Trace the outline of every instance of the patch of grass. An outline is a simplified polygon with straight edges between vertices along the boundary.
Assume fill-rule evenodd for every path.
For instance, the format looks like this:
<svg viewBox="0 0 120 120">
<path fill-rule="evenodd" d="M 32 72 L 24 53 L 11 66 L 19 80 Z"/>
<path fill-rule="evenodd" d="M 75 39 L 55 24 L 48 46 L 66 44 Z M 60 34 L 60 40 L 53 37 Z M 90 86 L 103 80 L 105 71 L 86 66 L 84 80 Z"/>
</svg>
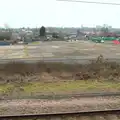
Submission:
<svg viewBox="0 0 120 120">
<path fill-rule="evenodd" d="M 14 85 L 10 84 L 6 84 L 2 85 L 1 83 L 0 88 L 0 94 L 3 93 L 7 93 L 12 92 L 10 91 L 14 89 Z"/>
<path fill-rule="evenodd" d="M 18 94 L 14 95 L 14 90 L 17 89 L 19 93 L 19 98 L 23 98 L 27 96 L 28 98 L 33 97 L 33 98 L 37 96 L 50 95 L 63 95 L 79 93 L 87 92 L 107 92 L 111 91 L 112 92 L 116 92 L 120 90 L 120 83 L 107 82 L 107 81 L 102 82 L 82 81 L 68 81 L 64 82 L 53 82 L 49 83 L 39 82 L 26 83 L 17 85 L 18 84 L 12 84 L 0 85 L 0 94 L 4 96 L 4 93 L 7 94 L 8 99 L 9 97 L 12 98 L 12 96 L 17 97 L 18 97 Z"/>
<path fill-rule="evenodd" d="M 112 91 L 117 90 L 119 90 L 120 88 L 120 83 L 104 82 L 98 82 L 86 81 L 88 82 L 84 81 L 70 81 L 72 82 L 67 81 L 65 82 L 61 82 L 45 83 L 39 82 L 28 84 L 23 86 L 23 89 L 27 92 L 34 92 L 49 93 L 62 93 L 60 92 L 64 93 L 75 92 L 73 91 L 78 92 L 82 92 L 93 91 L 97 90 L 99 91 L 114 90 Z"/>
<path fill-rule="evenodd" d="M 36 41 L 29 44 L 33 45 L 37 45 L 41 43 L 38 41 Z"/>
</svg>

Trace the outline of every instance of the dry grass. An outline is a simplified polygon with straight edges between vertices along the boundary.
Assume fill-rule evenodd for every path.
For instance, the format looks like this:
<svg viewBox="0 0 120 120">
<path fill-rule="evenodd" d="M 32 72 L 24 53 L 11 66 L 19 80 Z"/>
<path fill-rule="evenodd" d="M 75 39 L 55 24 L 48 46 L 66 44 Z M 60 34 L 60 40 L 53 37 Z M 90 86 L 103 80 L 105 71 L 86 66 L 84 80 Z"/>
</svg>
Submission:
<svg viewBox="0 0 120 120">
<path fill-rule="evenodd" d="M 84 65 L 80 64 L 73 64 L 55 63 L 43 63 L 45 62 L 33 63 L 34 64 L 19 62 L 20 63 L 14 62 L 13 62 L 6 64 L 1 64 L 0 67 L 0 83 L 4 83 L 19 82 L 41 81 L 45 81 L 52 80 L 50 81 L 61 80 L 94 80 L 92 79 L 99 80 L 107 80 L 112 81 L 110 80 L 119 81 L 120 79 L 120 64 L 118 64 L 114 62 L 108 62 L 101 56 L 99 56 L 96 61 L 93 61 L 89 64 Z"/>
</svg>

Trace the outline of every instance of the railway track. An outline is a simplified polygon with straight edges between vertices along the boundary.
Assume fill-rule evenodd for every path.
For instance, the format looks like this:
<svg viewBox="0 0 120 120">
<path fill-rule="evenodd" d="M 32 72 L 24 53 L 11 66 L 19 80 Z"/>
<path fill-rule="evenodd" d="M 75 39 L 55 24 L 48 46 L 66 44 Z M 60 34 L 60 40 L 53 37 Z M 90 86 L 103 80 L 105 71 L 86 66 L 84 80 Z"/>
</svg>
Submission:
<svg viewBox="0 0 120 120">
<path fill-rule="evenodd" d="M 106 110 L 101 110 L 89 111 L 83 112 L 85 111 L 81 112 L 70 112 L 56 113 L 51 113 L 43 114 L 45 113 L 41 114 L 33 114 L 19 115 L 15 115 L 11 116 L 13 115 L 5 116 L 6 115 L 0 116 L 0 120 L 11 120 L 22 119 L 20 120 L 24 119 L 28 119 L 32 120 L 30 119 L 36 120 L 40 118 L 41 119 L 47 119 L 52 120 L 50 119 L 54 120 L 54 118 L 61 118 L 61 120 L 62 120 L 62 117 L 69 117 L 73 116 L 71 117 L 79 116 L 79 117 L 83 116 L 87 116 L 91 117 L 95 116 L 99 115 L 97 116 L 112 115 L 119 115 L 120 113 L 120 109 L 110 109 Z"/>
</svg>

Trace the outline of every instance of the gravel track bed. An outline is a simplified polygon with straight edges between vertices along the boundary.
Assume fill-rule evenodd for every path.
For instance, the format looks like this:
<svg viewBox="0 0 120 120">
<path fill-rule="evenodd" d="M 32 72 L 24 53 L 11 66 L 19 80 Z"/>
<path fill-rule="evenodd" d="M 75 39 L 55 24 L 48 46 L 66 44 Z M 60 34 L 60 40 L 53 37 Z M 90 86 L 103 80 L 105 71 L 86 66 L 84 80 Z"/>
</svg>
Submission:
<svg viewBox="0 0 120 120">
<path fill-rule="evenodd" d="M 19 100 L 10 100 L 0 101 L 0 115 L 11 115 L 26 114 L 32 114 L 49 113 L 57 113 L 62 112 L 83 111 L 100 110 L 115 109 L 119 109 L 120 107 L 120 97 L 93 97 L 91 98 L 74 98 L 58 100 L 44 100 L 36 99 L 38 100 L 33 99 Z"/>
</svg>

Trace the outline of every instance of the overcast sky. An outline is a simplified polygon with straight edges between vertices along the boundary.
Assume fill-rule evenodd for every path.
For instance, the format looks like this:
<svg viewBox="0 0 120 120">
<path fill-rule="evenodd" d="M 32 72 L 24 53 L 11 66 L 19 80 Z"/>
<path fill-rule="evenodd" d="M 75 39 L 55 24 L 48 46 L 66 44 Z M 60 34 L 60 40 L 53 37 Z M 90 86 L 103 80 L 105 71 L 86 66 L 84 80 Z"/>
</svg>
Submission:
<svg viewBox="0 0 120 120">
<path fill-rule="evenodd" d="M 47 26 L 51 26 L 56 27 L 54 26 L 63 27 L 80 27 L 82 23 L 83 26 L 87 26 L 91 27 L 91 26 L 107 24 L 117 28 L 118 26 L 120 29 L 120 6 L 105 5 L 91 4 L 80 3 L 66 2 L 59 2 L 55 0 L 0 0 L 0 26 L 2 26 L 6 23 L 10 25 L 10 27 L 39 27 L 42 25 Z M 88 1 L 93 1 L 109 2 L 120 3 L 120 0 L 85 0 Z"/>
</svg>

